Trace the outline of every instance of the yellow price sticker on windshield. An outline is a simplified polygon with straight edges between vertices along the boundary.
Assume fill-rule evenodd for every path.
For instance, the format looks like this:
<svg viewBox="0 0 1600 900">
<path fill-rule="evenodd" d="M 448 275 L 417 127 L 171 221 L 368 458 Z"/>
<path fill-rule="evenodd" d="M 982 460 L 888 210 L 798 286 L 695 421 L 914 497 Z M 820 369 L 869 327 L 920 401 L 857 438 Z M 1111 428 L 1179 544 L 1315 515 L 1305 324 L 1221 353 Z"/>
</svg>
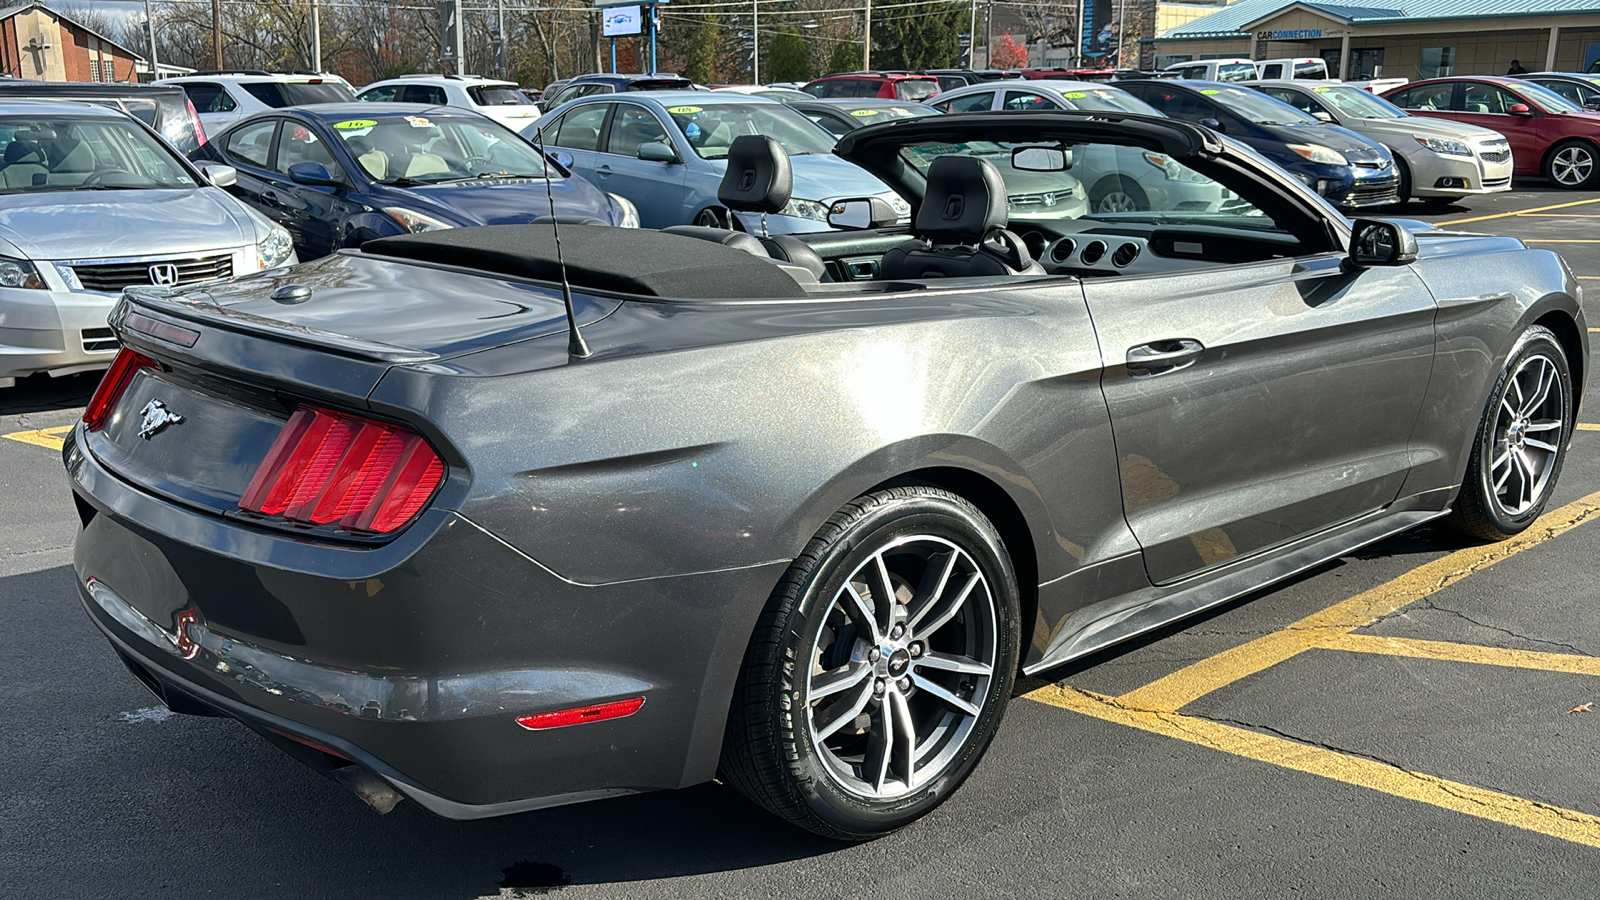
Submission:
<svg viewBox="0 0 1600 900">
<path fill-rule="evenodd" d="M 681 115 L 688 115 L 703 112 L 703 108 L 696 106 L 677 106 L 666 109 L 670 114 Z"/>
<path fill-rule="evenodd" d="M 857 117 L 869 117 L 880 114 L 874 109 L 858 109 L 851 111 L 850 115 Z"/>
<path fill-rule="evenodd" d="M 1070 99 L 1084 99 L 1089 95 L 1085 92 L 1076 91 L 1063 94 L 1064 97 Z"/>
<path fill-rule="evenodd" d="M 1314 87 L 1312 91 L 1319 93 L 1324 93 L 1329 92 L 1333 89 L 1330 87 Z"/>
<path fill-rule="evenodd" d="M 378 124 L 373 120 L 349 120 L 334 124 L 334 128 L 345 130 L 371 128 Z"/>
<path fill-rule="evenodd" d="M 1204 95 L 1216 95 L 1221 93 L 1220 89 L 1202 89 L 1201 92 Z"/>
</svg>

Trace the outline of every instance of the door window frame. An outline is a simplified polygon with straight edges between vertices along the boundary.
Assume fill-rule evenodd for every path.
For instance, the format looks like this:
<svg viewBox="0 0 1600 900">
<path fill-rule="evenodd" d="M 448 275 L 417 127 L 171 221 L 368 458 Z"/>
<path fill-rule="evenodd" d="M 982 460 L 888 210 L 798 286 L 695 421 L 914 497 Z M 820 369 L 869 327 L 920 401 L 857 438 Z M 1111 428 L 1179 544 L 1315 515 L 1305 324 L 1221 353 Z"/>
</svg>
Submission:
<svg viewBox="0 0 1600 900">
<path fill-rule="evenodd" d="M 280 115 L 262 121 L 253 122 L 228 132 L 222 150 L 224 156 L 237 167 L 242 161 L 244 167 L 267 175 L 276 174 L 274 167 L 277 155 L 277 145 L 284 120 Z M 265 162 L 259 164 L 252 161 L 243 160 L 234 153 L 233 141 L 246 131 L 263 124 L 271 124 L 272 132 L 267 142 L 268 154 Z"/>
</svg>

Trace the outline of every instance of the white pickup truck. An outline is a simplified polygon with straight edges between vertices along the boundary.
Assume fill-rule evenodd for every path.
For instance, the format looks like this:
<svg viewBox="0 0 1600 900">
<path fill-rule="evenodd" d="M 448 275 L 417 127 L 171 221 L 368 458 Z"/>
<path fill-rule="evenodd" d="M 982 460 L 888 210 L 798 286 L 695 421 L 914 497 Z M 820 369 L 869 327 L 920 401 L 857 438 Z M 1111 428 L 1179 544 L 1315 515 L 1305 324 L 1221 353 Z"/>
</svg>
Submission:
<svg viewBox="0 0 1600 900">
<path fill-rule="evenodd" d="M 1320 58 L 1282 58 L 1257 61 L 1253 63 L 1258 80 L 1336 80 L 1330 72 L 1326 61 Z M 1375 79 L 1340 82 L 1376 94 L 1407 83 L 1407 78 L 1379 78 Z"/>
</svg>

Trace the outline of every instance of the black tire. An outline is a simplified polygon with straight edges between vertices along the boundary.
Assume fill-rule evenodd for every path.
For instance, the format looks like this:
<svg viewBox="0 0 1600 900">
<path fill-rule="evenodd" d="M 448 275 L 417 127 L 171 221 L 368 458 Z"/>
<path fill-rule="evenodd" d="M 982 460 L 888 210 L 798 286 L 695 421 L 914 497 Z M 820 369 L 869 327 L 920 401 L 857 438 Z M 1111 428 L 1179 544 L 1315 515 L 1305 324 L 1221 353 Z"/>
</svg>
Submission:
<svg viewBox="0 0 1600 900">
<path fill-rule="evenodd" d="M 1090 192 L 1090 209 L 1091 213 L 1141 211 L 1148 210 L 1150 206 L 1147 195 L 1134 179 L 1119 175 L 1113 175 L 1102 179 L 1093 186 Z M 1102 204 L 1107 204 L 1108 208 L 1103 209 Z"/>
<path fill-rule="evenodd" d="M 1483 540 L 1500 541 L 1524 531 L 1543 512 L 1557 482 L 1573 430 L 1575 411 L 1570 372 L 1564 350 L 1550 329 L 1534 325 L 1520 336 L 1493 388 L 1475 436 L 1473 448 L 1455 507 L 1447 522 L 1458 531 Z M 1529 391 L 1530 375 L 1546 366 L 1553 375 L 1549 390 L 1560 395 L 1529 407 L 1528 393 L 1540 395 L 1536 387 Z M 1535 423 L 1539 429 L 1510 427 L 1519 421 Z M 1528 444 L 1529 440 L 1555 447 L 1553 453 Z M 1549 422 L 1559 422 L 1559 430 L 1548 430 Z M 1520 492 L 1527 487 L 1527 503 Z M 1524 475 L 1537 467 L 1537 475 Z"/>
<path fill-rule="evenodd" d="M 1397 190 L 1397 205 L 1403 205 L 1412 199 L 1412 178 L 1409 167 L 1401 155 L 1390 150 L 1394 160 L 1398 179 Z"/>
<path fill-rule="evenodd" d="M 998 531 L 977 508 L 953 493 L 927 486 L 889 488 L 857 499 L 830 518 L 788 570 L 770 598 L 750 644 L 734 696 L 722 754 L 722 776 L 754 802 L 795 825 L 830 838 L 857 842 L 884 836 L 925 816 L 953 793 L 979 761 L 1003 715 L 1016 675 L 1019 646 L 1019 597 L 1014 572 Z M 896 587 L 881 591 L 894 615 L 883 616 L 876 587 L 856 606 L 838 605 L 863 572 L 876 572 L 879 561 Z M 969 675 L 943 670 L 962 653 L 951 642 L 994 649 L 989 673 Z M 874 634 L 908 641 L 889 656 L 862 648 L 873 641 L 858 624 L 869 610 L 875 614 Z M 813 701 L 829 672 L 867 671 L 859 685 Z M 927 687 L 931 680 L 977 710 L 976 716 L 961 712 Z M 913 549 L 947 545 L 960 550 L 921 558 Z M 884 737 L 898 727 L 918 738 L 898 745 Z M 958 582 L 967 588 L 961 599 L 917 604 L 917 597 L 953 598 Z M 861 748 L 859 771 L 848 762 L 850 746 Z M 933 608 L 954 611 L 928 627 Z M 952 635 L 986 633 L 990 638 L 976 641 Z M 885 773 L 914 773 L 897 782 Z M 968 580 L 982 576 L 981 590 Z"/>
<path fill-rule="evenodd" d="M 1594 189 L 1600 182 L 1600 151 L 1595 144 L 1577 138 L 1557 143 L 1547 153 L 1542 165 L 1542 171 L 1546 179 L 1560 188 L 1576 190 Z"/>
</svg>

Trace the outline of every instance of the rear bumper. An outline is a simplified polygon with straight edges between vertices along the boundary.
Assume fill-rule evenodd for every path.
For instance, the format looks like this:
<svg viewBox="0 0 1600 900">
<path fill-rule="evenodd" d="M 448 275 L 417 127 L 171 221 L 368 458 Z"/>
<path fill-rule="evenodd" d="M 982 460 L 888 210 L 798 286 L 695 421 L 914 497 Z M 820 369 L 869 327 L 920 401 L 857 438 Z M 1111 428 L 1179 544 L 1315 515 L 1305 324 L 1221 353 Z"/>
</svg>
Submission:
<svg viewBox="0 0 1600 900">
<path fill-rule="evenodd" d="M 457 514 L 432 509 L 388 546 L 366 548 L 326 547 L 177 506 L 121 482 L 70 440 L 65 453 L 84 526 L 76 543 L 74 563 L 86 612 L 146 684 L 245 722 L 256 730 L 326 747 L 377 774 L 433 812 L 452 818 L 475 818 L 703 781 L 714 775 L 732 684 L 752 627 L 730 608 L 762 604 L 783 564 L 614 585 L 583 586 L 562 580 Z M 647 702 L 628 718 L 536 731 L 518 726 L 516 716 L 639 696 Z"/>
</svg>

